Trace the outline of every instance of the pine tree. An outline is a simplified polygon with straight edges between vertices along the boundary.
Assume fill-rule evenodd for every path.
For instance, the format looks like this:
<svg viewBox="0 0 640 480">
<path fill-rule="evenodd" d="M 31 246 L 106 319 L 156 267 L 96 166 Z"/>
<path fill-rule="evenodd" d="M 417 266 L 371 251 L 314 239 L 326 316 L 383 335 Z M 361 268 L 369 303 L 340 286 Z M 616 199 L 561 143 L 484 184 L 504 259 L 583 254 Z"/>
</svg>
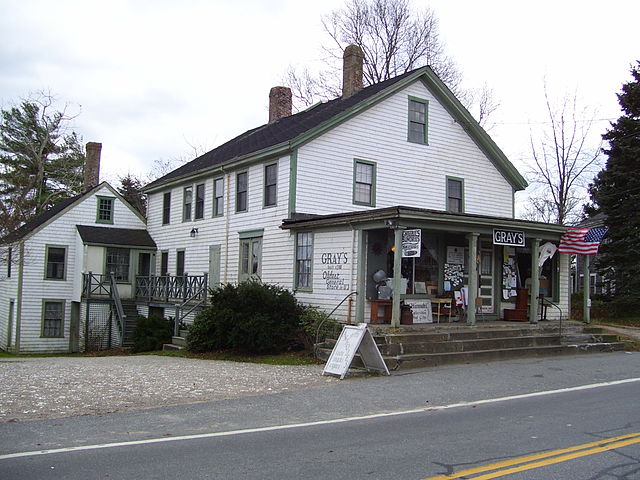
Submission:
<svg viewBox="0 0 640 480">
<path fill-rule="evenodd" d="M 82 192 L 84 153 L 80 139 L 75 132 L 68 132 L 68 125 L 71 118 L 65 115 L 65 111 L 52 111 L 53 99 L 50 95 L 41 95 L 34 99 L 22 101 L 19 106 L 0 111 L 0 235 L 6 234 L 61 200 Z"/>
<path fill-rule="evenodd" d="M 603 150 L 608 157 L 606 167 L 596 177 L 590 188 L 591 199 L 596 203 L 596 211 L 600 211 L 606 215 L 609 230 L 606 237 L 607 241 L 601 246 L 598 264 L 603 273 L 614 282 L 616 296 L 628 306 L 635 305 L 640 306 L 640 121 L 640 60 L 631 71 L 633 80 L 623 85 L 622 91 L 617 97 L 624 113 L 602 137 L 609 142 L 609 148 Z"/>
<path fill-rule="evenodd" d="M 124 177 L 120 177 L 121 186 L 117 189 L 124 199 L 144 216 L 146 216 L 146 196 L 142 191 L 142 181 L 130 173 Z"/>
</svg>

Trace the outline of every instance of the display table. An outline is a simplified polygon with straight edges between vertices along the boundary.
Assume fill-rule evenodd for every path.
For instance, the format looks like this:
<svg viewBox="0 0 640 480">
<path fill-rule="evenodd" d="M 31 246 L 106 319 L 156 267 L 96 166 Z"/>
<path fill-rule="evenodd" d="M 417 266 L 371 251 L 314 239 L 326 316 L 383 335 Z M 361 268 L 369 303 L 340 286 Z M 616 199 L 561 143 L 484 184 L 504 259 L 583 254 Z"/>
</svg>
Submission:
<svg viewBox="0 0 640 480">
<path fill-rule="evenodd" d="M 441 316 L 446 315 L 448 312 L 447 320 L 450 324 L 452 315 L 453 307 L 453 298 L 433 298 L 430 299 L 432 306 L 432 311 L 435 323 L 441 323 Z"/>
</svg>

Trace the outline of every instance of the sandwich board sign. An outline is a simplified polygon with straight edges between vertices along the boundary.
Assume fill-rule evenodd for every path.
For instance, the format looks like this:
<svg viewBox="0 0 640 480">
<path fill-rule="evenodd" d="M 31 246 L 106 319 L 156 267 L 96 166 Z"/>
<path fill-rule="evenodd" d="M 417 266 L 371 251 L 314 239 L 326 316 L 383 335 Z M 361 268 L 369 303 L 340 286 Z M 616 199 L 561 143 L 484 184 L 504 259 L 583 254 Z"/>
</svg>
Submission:
<svg viewBox="0 0 640 480">
<path fill-rule="evenodd" d="M 359 352 L 363 363 L 366 369 L 380 371 L 390 375 L 390 374 L 370 331 L 368 329 L 366 323 L 362 323 L 356 326 L 350 325 L 345 325 L 337 341 L 323 370 L 323 374 L 330 374 L 337 375 L 343 380 L 351 364 L 356 352 Z"/>
</svg>

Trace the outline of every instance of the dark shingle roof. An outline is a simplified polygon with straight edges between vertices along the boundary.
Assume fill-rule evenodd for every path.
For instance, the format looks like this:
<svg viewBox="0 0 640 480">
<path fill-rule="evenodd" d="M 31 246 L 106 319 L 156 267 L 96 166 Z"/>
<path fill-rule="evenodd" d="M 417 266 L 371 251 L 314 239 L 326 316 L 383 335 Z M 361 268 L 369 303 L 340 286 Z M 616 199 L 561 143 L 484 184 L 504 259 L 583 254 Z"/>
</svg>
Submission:
<svg viewBox="0 0 640 480">
<path fill-rule="evenodd" d="M 156 244 L 146 230 L 90 226 L 77 225 L 76 227 L 84 243 L 91 244 L 114 245 L 145 247 L 156 248 Z"/>
<path fill-rule="evenodd" d="M 426 71 L 429 67 L 422 67 L 385 81 L 366 87 L 347 99 L 339 98 L 317 105 L 309 109 L 290 116 L 284 117 L 246 132 L 195 159 L 147 185 L 147 189 L 160 185 L 166 182 L 225 162 L 229 160 L 274 146 L 293 139 L 354 106 L 420 70 Z"/>
<path fill-rule="evenodd" d="M 89 194 L 93 190 L 88 190 L 83 193 L 66 199 L 59 202 L 44 212 L 35 217 L 14 231 L 9 233 L 0 240 L 0 244 L 9 244 L 14 243 L 20 240 L 29 233 L 36 229 L 51 219 L 83 197 Z"/>
</svg>

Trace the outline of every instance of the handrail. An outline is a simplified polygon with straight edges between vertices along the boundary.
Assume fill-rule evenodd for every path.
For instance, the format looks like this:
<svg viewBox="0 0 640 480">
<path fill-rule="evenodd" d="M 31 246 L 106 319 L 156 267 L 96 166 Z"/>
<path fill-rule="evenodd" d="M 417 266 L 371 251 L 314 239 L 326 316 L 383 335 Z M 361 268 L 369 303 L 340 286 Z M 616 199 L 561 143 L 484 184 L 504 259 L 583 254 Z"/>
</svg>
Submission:
<svg viewBox="0 0 640 480">
<path fill-rule="evenodd" d="M 110 277 L 111 291 L 110 293 L 115 305 L 116 311 L 116 317 L 120 331 L 120 346 L 123 346 L 124 342 L 124 338 L 126 331 L 126 317 L 119 294 L 115 277 L 115 275 L 112 271 L 109 276 Z"/>
<path fill-rule="evenodd" d="M 176 313 L 174 321 L 174 335 L 178 337 L 180 332 L 179 326 L 184 318 L 197 308 L 206 303 L 207 299 L 208 279 L 208 274 L 204 273 L 203 277 L 204 281 L 200 285 L 200 289 L 194 290 L 190 297 L 184 299 L 183 303 L 176 306 Z M 200 301 L 193 305 L 183 314 L 181 313 L 183 308 L 192 301 L 199 298 Z"/>
<path fill-rule="evenodd" d="M 314 344 L 314 356 L 318 357 L 317 356 L 317 347 L 319 338 L 319 334 L 322 326 L 325 321 L 329 319 L 334 312 L 351 296 L 358 293 L 356 291 L 352 291 L 344 297 L 328 315 L 321 321 L 316 330 L 316 340 Z"/>
</svg>

